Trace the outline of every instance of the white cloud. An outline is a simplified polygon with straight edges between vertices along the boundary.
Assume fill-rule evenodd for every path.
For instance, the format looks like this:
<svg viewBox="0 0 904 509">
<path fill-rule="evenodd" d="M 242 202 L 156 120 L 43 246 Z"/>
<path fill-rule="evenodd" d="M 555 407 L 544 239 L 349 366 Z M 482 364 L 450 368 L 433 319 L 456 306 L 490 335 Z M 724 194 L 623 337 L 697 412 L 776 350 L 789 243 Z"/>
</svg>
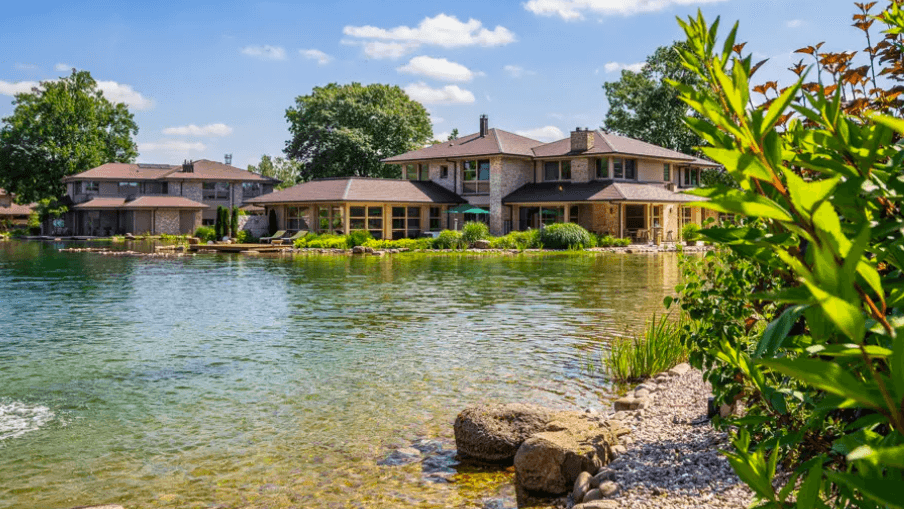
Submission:
<svg viewBox="0 0 904 509">
<path fill-rule="evenodd" d="M 722 2 L 728 0 L 530 0 L 524 4 L 524 8 L 535 14 L 543 16 L 558 16 L 565 20 L 576 20 L 583 19 L 585 12 L 604 16 L 611 15 L 617 15 L 628 16 L 642 13 L 657 12 L 676 5 L 680 6 Z"/>
<path fill-rule="evenodd" d="M 203 151 L 207 148 L 203 143 L 197 142 L 190 142 L 178 140 L 169 140 L 163 139 L 155 142 L 143 143 L 138 143 L 138 149 L 142 156 L 148 153 L 155 154 L 155 159 L 164 160 L 177 160 L 191 157 L 191 156 Z"/>
<path fill-rule="evenodd" d="M 264 60 L 285 60 L 286 56 L 286 53 L 284 48 L 277 46 L 264 45 L 262 46 L 247 46 L 241 49 L 242 54 L 257 58 Z"/>
<path fill-rule="evenodd" d="M 797 28 L 801 27 L 804 23 L 802 20 L 798 19 L 793 19 L 795 20 L 790 20 L 786 22 L 786 26 L 789 28 Z"/>
<path fill-rule="evenodd" d="M 426 104 L 469 104 L 475 102 L 475 97 L 472 92 L 460 88 L 456 85 L 448 85 L 438 89 L 434 89 L 422 82 L 418 82 L 405 87 L 404 90 L 411 99 Z"/>
<path fill-rule="evenodd" d="M 605 64 L 604 68 L 607 73 L 617 72 L 623 70 L 628 70 L 637 73 L 641 71 L 646 64 L 643 62 L 635 63 L 631 64 L 627 64 L 615 62 L 610 62 Z"/>
<path fill-rule="evenodd" d="M 515 34 L 503 26 L 497 26 L 492 30 L 483 27 L 480 21 L 473 19 L 463 22 L 456 17 L 440 13 L 432 18 L 427 17 L 416 27 L 400 26 L 388 29 L 371 26 L 346 26 L 343 30 L 344 35 L 369 41 L 364 43 L 365 55 L 374 58 L 397 58 L 414 50 L 422 45 L 433 45 L 447 48 L 471 46 L 477 45 L 487 47 L 506 45 L 516 40 Z"/>
<path fill-rule="evenodd" d="M 37 65 L 33 64 L 16 63 L 14 67 L 19 70 L 32 70 L 37 69 Z"/>
<path fill-rule="evenodd" d="M 546 126 L 544 127 L 516 131 L 516 134 L 545 142 L 551 142 L 565 138 L 565 134 L 558 128 L 554 126 Z"/>
<path fill-rule="evenodd" d="M 58 63 L 54 66 L 54 70 L 62 72 L 69 71 L 74 67 L 70 65 L 65 63 Z"/>
<path fill-rule="evenodd" d="M 442 131 L 444 132 L 436 133 L 434 135 L 434 140 L 441 141 L 448 141 L 448 137 L 451 135 L 451 131 Z"/>
<path fill-rule="evenodd" d="M 322 51 L 315 49 L 309 49 L 305 50 L 299 50 L 299 53 L 304 57 L 311 60 L 316 60 L 319 65 L 323 65 L 327 64 L 333 60 L 333 57 L 327 54 Z"/>
<path fill-rule="evenodd" d="M 167 135 L 188 136 L 229 136 L 234 130 L 227 125 L 222 123 L 216 123 L 203 126 L 199 126 L 192 124 L 186 126 L 172 127 L 164 128 L 162 132 Z"/>
<path fill-rule="evenodd" d="M 462 82 L 467 82 L 472 80 L 474 76 L 482 74 L 477 72 L 472 71 L 463 65 L 450 61 L 444 58 L 434 58 L 426 56 L 418 56 L 413 58 L 404 66 L 397 68 L 399 72 L 430 77 L 441 81 Z"/>
<path fill-rule="evenodd" d="M 111 81 L 97 81 L 97 88 L 102 91 L 105 98 L 115 103 L 124 103 L 132 109 L 137 110 L 146 110 L 153 107 L 153 102 L 135 90 L 131 86 Z M 0 80 L 0 95 L 14 95 L 18 93 L 30 93 L 34 87 L 40 87 L 40 83 L 35 81 L 24 81 L 13 83 Z"/>
<path fill-rule="evenodd" d="M 534 71 L 527 70 L 520 66 L 514 65 L 505 65 L 503 68 L 504 71 L 514 78 L 518 78 L 529 75 L 534 75 L 537 73 Z"/>
<path fill-rule="evenodd" d="M 432 124 L 439 124 L 445 122 L 445 119 L 441 117 L 436 117 L 431 115 L 431 120 Z"/>
</svg>

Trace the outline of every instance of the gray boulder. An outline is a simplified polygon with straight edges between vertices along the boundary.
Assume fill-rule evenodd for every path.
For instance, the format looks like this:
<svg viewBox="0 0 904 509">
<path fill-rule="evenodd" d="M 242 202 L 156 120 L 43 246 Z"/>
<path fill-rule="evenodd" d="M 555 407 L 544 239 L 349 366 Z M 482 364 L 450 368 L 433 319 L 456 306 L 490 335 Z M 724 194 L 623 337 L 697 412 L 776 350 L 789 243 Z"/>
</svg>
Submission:
<svg viewBox="0 0 904 509">
<path fill-rule="evenodd" d="M 490 242 L 486 240 L 478 240 L 473 243 L 473 248 L 478 249 L 489 249 L 491 246 Z"/>
<path fill-rule="evenodd" d="M 506 463 L 511 462 L 522 443 L 531 436 L 546 429 L 546 425 L 555 416 L 555 412 L 539 406 L 514 403 L 498 405 L 479 405 L 467 408 L 458 415 L 454 424 L 455 441 L 459 454 L 482 461 L 494 463 Z"/>
</svg>

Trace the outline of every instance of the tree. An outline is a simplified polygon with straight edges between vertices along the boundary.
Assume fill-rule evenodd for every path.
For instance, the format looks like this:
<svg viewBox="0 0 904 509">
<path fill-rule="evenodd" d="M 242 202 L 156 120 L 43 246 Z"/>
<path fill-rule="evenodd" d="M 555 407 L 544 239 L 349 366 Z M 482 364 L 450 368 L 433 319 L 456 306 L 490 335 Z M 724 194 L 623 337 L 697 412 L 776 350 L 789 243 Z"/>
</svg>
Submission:
<svg viewBox="0 0 904 509">
<path fill-rule="evenodd" d="M 676 42 L 669 46 L 659 47 L 647 60 L 641 72 L 623 70 L 619 81 L 602 84 L 610 106 L 602 127 L 613 132 L 688 154 L 698 155 L 696 147 L 704 144 L 703 139 L 686 126 L 683 120 L 688 114 L 689 108 L 680 98 L 677 90 L 665 81 L 670 80 L 691 86 L 699 86 L 701 78 L 683 67 L 678 51 L 686 44 L 682 42 Z"/>
<path fill-rule="evenodd" d="M 292 138 L 288 140 L 284 151 L 287 157 L 302 162 L 301 180 L 323 177 L 345 176 L 399 177 L 399 167 L 383 164 L 379 160 L 425 146 L 433 137 L 429 114 L 421 104 L 410 99 L 400 87 L 380 84 L 364 85 L 357 83 L 339 85 L 334 83 L 323 87 L 316 87 L 310 95 L 296 97 L 296 106 L 287 109 L 286 116 Z"/>
<path fill-rule="evenodd" d="M 239 230 L 239 207 L 232 207 L 230 215 L 230 224 L 229 222 L 230 236 L 233 237 L 237 237 Z"/>
<path fill-rule="evenodd" d="M 275 178 L 282 181 L 274 187 L 278 190 L 293 186 L 302 180 L 303 175 L 301 170 L 303 165 L 301 162 L 287 159 L 281 157 L 271 158 L 268 154 L 263 154 L 260 162 L 257 166 L 253 165 L 248 165 L 248 171 L 257 173 L 263 176 Z"/>
<path fill-rule="evenodd" d="M 447 141 L 457 140 L 459 136 L 459 131 L 457 128 L 453 128 L 451 132 L 447 138 Z"/>
<path fill-rule="evenodd" d="M 45 81 L 28 93 L 17 94 L 13 102 L 15 109 L 11 116 L 3 119 L 3 125 L 0 131 L 0 186 L 15 194 L 24 202 L 34 202 L 47 198 L 53 199 L 62 196 L 65 190 L 61 180 L 65 176 L 75 174 L 108 162 L 132 162 L 138 154 L 133 137 L 138 132 L 138 128 L 126 106 L 120 103 L 114 104 L 105 98 L 88 71 L 73 71 L 71 75 L 55 81 Z"/>
</svg>

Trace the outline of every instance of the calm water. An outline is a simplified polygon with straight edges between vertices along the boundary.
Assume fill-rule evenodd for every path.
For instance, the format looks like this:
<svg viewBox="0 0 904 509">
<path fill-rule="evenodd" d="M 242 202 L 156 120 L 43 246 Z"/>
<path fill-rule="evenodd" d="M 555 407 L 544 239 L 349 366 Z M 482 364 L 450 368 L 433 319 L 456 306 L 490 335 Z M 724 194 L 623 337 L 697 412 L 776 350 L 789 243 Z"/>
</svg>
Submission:
<svg viewBox="0 0 904 509">
<path fill-rule="evenodd" d="M 208 255 L 175 259 L 125 258 L 58 252 L 59 244 L 0 242 L 0 508 L 62 508 L 95 503 L 120 503 L 128 507 L 478 507 L 509 495 L 510 474 L 486 474 L 461 468 L 447 483 L 426 480 L 419 465 L 379 466 L 388 451 L 428 438 L 451 444 L 453 418 L 462 407 L 483 400 L 534 402 L 567 408 L 601 407 L 607 394 L 605 377 L 592 368 L 609 339 L 636 331 L 678 281 L 674 255 L 537 255 L 502 257 L 436 256 L 262 258 Z"/>
</svg>

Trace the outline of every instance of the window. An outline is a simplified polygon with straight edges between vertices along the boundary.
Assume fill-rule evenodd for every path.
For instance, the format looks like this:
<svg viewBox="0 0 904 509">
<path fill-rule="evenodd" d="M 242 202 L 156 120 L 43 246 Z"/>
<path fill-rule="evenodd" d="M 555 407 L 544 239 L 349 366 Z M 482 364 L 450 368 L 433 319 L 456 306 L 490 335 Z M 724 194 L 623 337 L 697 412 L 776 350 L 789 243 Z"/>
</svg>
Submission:
<svg viewBox="0 0 904 509">
<path fill-rule="evenodd" d="M 613 158 L 613 173 L 615 179 L 620 179 L 636 180 L 636 161 L 632 159 Z"/>
<path fill-rule="evenodd" d="M 118 189 L 120 194 L 132 194 L 138 191 L 138 182 L 118 182 Z"/>
<path fill-rule="evenodd" d="M 149 182 L 144 184 L 144 192 L 148 194 L 168 194 L 168 182 Z"/>
<path fill-rule="evenodd" d="M 688 224 L 693 222 L 693 218 L 692 209 L 689 207 L 682 207 L 682 224 Z"/>
<path fill-rule="evenodd" d="M 579 223 L 579 210 L 580 210 L 578 205 L 571 205 L 569 211 L 569 222 L 574 223 Z"/>
<path fill-rule="evenodd" d="M 448 166 L 442 165 L 444 166 L 440 166 L 440 178 L 443 179 L 447 179 L 448 177 Z"/>
<path fill-rule="evenodd" d="M 405 166 L 405 173 L 404 178 L 411 180 L 429 180 L 429 165 L 423 164 L 410 164 Z"/>
<path fill-rule="evenodd" d="M 259 196 L 263 193 L 263 185 L 259 182 L 242 182 L 243 199 L 246 199 Z"/>
<path fill-rule="evenodd" d="M 318 209 L 318 232 L 323 233 L 334 233 L 344 231 L 343 208 L 339 206 L 320 206 Z"/>
<path fill-rule="evenodd" d="M 430 207 L 429 212 L 429 230 L 434 231 L 440 231 L 442 228 L 442 218 L 441 207 Z"/>
<path fill-rule="evenodd" d="M 81 183 L 82 185 L 82 192 L 85 193 L 95 192 L 99 192 L 99 182 L 95 181 L 85 181 Z"/>
<path fill-rule="evenodd" d="M 420 165 L 419 174 L 419 180 L 426 181 L 430 179 L 429 174 L 429 165 L 423 164 Z"/>
<path fill-rule="evenodd" d="M 489 160 L 483 160 L 475 161 L 463 161 L 463 194 L 489 194 L 489 187 L 490 165 Z"/>
<path fill-rule="evenodd" d="M 383 233 L 382 206 L 372 206 L 368 207 L 362 206 L 354 206 L 349 208 L 349 219 L 350 231 L 361 230 L 368 230 L 373 238 L 378 239 L 383 239 Z"/>
<path fill-rule="evenodd" d="M 203 193 L 202 196 L 204 200 L 225 200 L 229 198 L 229 182 L 204 182 L 202 185 L 202 189 Z"/>
<path fill-rule="evenodd" d="M 307 217 L 309 213 L 309 207 L 288 207 L 286 211 L 286 230 L 310 230 L 307 221 Z"/>
<path fill-rule="evenodd" d="M 699 169 L 695 168 L 686 168 L 684 171 L 684 186 L 697 186 L 698 184 Z"/>
<path fill-rule="evenodd" d="M 600 158 L 596 160 L 596 179 L 605 179 L 609 178 L 609 158 Z"/>
<path fill-rule="evenodd" d="M 671 169 L 670 164 L 666 163 L 663 167 L 663 179 L 666 183 L 671 181 Z"/>
<path fill-rule="evenodd" d="M 392 207 L 392 239 L 395 240 L 403 238 L 417 238 L 421 232 L 421 211 L 420 207 Z"/>
<path fill-rule="evenodd" d="M 570 161 L 550 161 L 544 163 L 544 181 L 571 180 L 571 170 Z"/>
<path fill-rule="evenodd" d="M 660 205 L 656 205 L 652 207 L 652 228 L 660 228 L 663 226 L 662 219 L 662 213 L 663 207 Z"/>
</svg>

